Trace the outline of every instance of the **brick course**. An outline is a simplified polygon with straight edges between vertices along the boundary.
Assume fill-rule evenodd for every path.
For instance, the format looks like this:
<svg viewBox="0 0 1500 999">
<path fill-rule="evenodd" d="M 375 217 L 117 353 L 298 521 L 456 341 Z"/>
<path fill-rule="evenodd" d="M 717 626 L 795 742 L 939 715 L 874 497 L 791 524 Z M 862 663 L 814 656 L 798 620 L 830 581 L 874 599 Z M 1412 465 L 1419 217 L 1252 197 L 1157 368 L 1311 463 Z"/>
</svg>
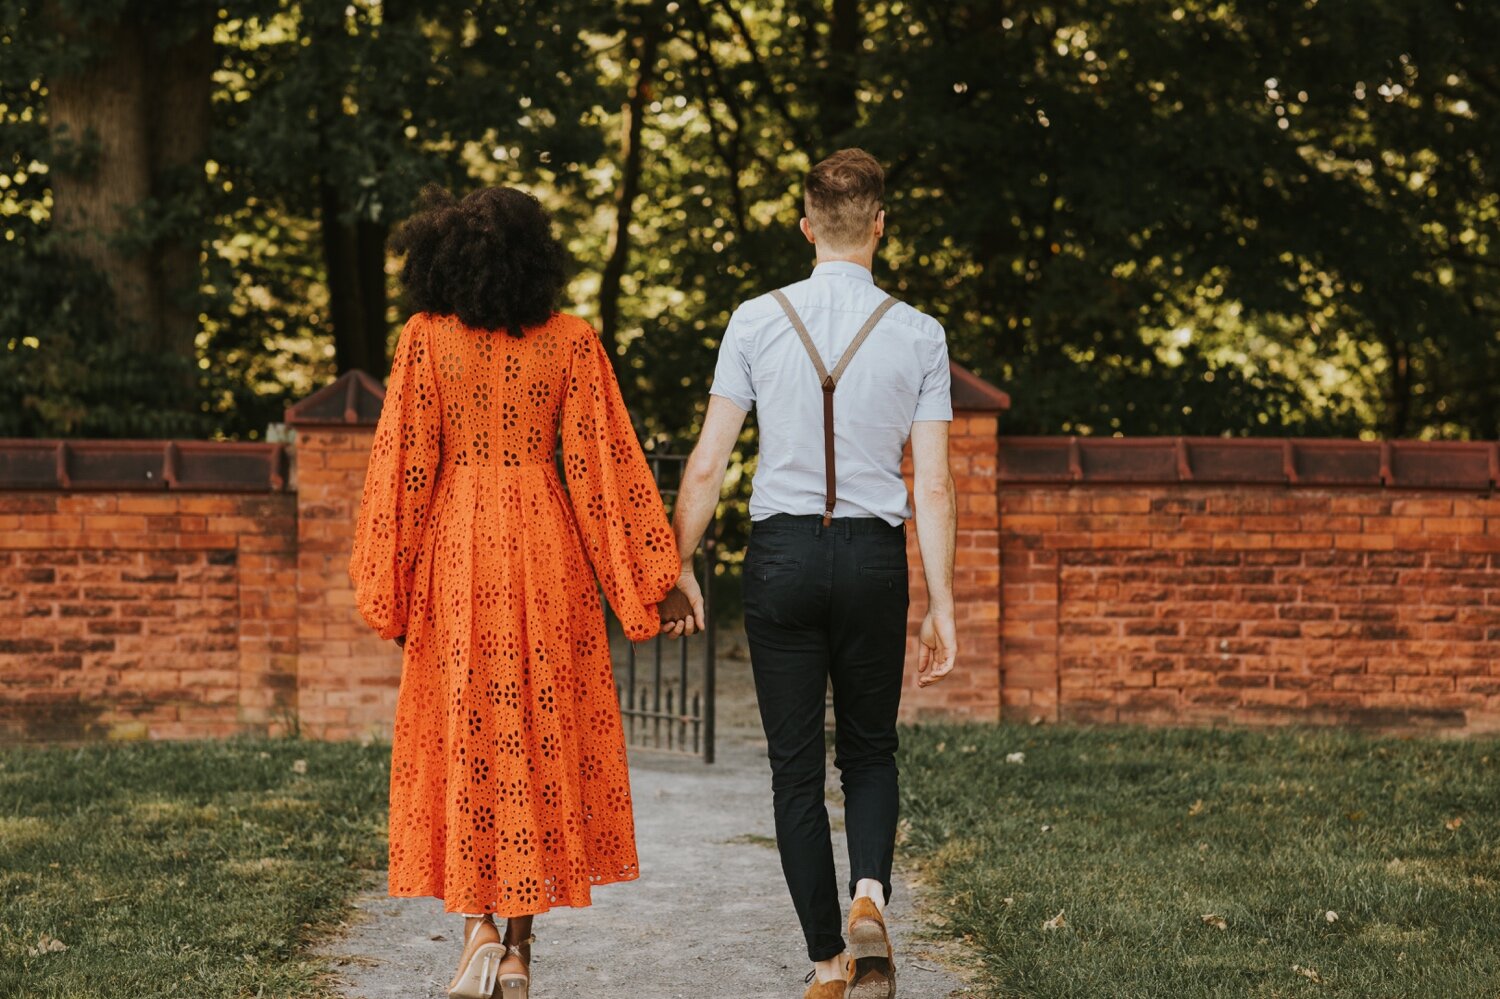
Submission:
<svg viewBox="0 0 1500 999">
<path fill-rule="evenodd" d="M 0 492 L 0 524 L 12 524 L 0 537 L 0 737 L 9 741 L 153 736 L 167 739 L 218 736 L 241 730 L 278 731 L 288 723 L 295 673 L 294 496 L 239 495 Z"/>
<path fill-rule="evenodd" d="M 1020 719 L 1181 724 L 1355 724 L 1386 729 L 1500 730 L 1500 496 L 1372 488 L 1346 489 L 1276 486 L 1219 487 L 1182 483 L 1052 485 L 1002 482 L 998 490 L 1001 511 L 1003 716 Z"/>
</svg>

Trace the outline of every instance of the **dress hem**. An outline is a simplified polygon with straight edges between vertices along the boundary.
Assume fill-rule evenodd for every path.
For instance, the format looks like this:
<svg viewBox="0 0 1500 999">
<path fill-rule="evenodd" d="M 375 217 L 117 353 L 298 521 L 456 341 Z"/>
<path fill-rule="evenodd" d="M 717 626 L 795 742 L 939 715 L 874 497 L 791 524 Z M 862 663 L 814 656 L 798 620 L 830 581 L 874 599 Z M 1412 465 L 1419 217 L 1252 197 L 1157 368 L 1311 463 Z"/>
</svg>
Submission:
<svg viewBox="0 0 1500 999">
<path fill-rule="evenodd" d="M 483 906 L 449 908 L 445 895 L 440 891 L 428 890 L 392 891 L 388 889 L 388 896 L 394 898 L 434 898 L 444 902 L 444 914 L 457 914 L 473 912 Z M 587 908 L 592 906 L 592 898 L 585 903 L 562 902 L 543 904 L 541 908 L 526 912 L 518 911 L 504 912 L 497 908 L 487 914 L 501 918 L 510 918 L 542 914 L 554 908 Z M 613 876 L 589 883 L 590 892 L 595 889 L 612 884 L 632 882 L 640 879 L 639 871 L 627 875 Z"/>
</svg>

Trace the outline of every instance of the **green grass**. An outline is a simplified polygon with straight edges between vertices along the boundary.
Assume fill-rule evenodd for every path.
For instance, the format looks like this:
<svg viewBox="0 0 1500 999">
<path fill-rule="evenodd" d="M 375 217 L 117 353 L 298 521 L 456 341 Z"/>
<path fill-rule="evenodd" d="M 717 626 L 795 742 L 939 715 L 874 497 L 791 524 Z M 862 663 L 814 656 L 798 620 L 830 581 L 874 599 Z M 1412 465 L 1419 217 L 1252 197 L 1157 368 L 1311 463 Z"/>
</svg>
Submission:
<svg viewBox="0 0 1500 999">
<path fill-rule="evenodd" d="M 304 946 L 334 924 L 366 871 L 383 868 L 388 747 L 284 741 L 92 746 L 79 749 L 0 750 L 0 997 L 34 999 L 265 997 L 275 999 L 327 995 L 318 978 L 324 965 L 306 955 Z M 68 949 L 31 955 L 44 936 L 60 940 Z"/>
<path fill-rule="evenodd" d="M 1381 739 L 1341 733 L 1042 728 L 919 727 L 903 734 L 903 795 L 905 841 L 924 859 L 943 931 L 969 939 L 981 961 L 985 995 L 1031 999 L 1169 997 L 1346 997 L 1362 999 L 1492 999 L 1500 994 L 1500 743 Z M 1223 917 L 1226 930 L 1204 922 L 1203 915 Z M 1042 929 L 1060 911 L 1064 926 Z"/>
</svg>

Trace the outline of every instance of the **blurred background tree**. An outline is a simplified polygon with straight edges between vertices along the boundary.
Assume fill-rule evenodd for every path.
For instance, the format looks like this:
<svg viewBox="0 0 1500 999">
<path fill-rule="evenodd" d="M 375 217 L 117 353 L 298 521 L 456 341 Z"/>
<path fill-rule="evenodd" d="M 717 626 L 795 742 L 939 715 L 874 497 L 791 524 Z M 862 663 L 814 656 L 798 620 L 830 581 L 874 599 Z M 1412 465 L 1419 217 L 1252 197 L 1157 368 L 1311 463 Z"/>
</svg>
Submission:
<svg viewBox="0 0 1500 999">
<path fill-rule="evenodd" d="M 422 185 L 522 184 L 547 201 L 580 264 L 570 306 L 600 324 L 652 446 L 683 447 L 700 415 L 720 331 L 736 302 L 806 274 L 811 252 L 796 232 L 802 171 L 833 148 L 862 144 L 889 165 L 889 231 L 878 279 L 946 324 L 954 357 L 1013 393 L 1009 432 L 1365 435 L 1456 438 L 1500 436 L 1500 256 L 1495 256 L 1500 73 L 1490 52 L 1500 10 L 1471 0 L 621 0 L 293 3 L 282 0 L 0 0 L 0 435 L 259 435 L 285 404 L 352 366 L 381 375 L 403 314 L 385 241 Z"/>
</svg>

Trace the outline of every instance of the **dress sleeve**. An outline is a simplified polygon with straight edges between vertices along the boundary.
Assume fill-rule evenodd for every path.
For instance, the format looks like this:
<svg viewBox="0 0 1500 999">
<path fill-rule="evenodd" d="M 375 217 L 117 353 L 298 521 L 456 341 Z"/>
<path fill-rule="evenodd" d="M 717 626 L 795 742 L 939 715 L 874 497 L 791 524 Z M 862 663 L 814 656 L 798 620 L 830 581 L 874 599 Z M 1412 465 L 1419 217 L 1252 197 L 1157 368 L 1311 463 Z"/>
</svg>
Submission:
<svg viewBox="0 0 1500 999">
<path fill-rule="evenodd" d="M 562 413 L 562 443 L 569 494 L 585 549 L 612 608 L 632 641 L 646 640 L 659 632 L 658 604 L 672 588 L 681 570 L 677 548 L 657 487 L 637 439 L 601 341 L 592 329 L 583 329 L 575 339 L 571 359 L 571 371 Z"/>
<path fill-rule="evenodd" d="M 434 364 L 426 343 L 424 319 L 413 315 L 400 334 L 367 469 L 349 569 L 360 615 L 385 640 L 406 634 L 409 599 L 441 456 L 441 426 Z"/>
</svg>

